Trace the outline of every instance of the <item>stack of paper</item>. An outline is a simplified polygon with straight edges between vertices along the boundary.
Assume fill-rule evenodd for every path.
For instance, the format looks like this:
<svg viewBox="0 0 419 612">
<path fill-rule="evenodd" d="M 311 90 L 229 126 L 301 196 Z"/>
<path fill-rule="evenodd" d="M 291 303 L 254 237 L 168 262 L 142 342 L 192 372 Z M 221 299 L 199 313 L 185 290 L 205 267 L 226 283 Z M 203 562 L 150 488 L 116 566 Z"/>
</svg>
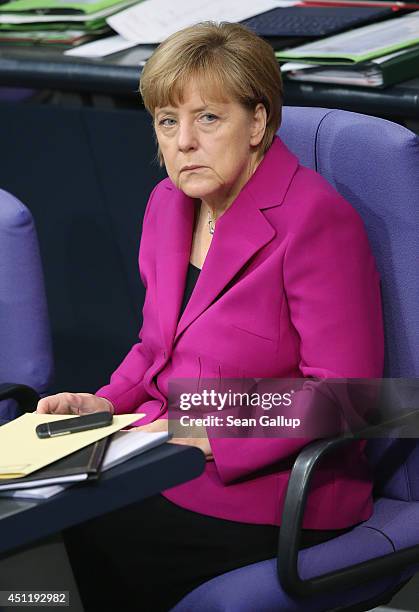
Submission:
<svg viewBox="0 0 419 612">
<path fill-rule="evenodd" d="M 33 413 L 27 413 L 0 427 L 0 480 L 22 478 L 105 437 L 110 435 L 145 416 L 141 414 L 134 414 L 114 415 L 112 424 L 107 426 L 75 433 L 43 439 L 38 437 L 36 433 L 36 427 L 40 424 L 68 418 L 79 418 L 75 415 L 52 415 Z"/>
<path fill-rule="evenodd" d="M 32 44 L 36 43 L 73 46 L 95 39 L 109 33 L 110 29 L 106 22 L 108 16 L 141 0 L 10 0 L 0 4 L 0 42 L 24 44 Z"/>
<path fill-rule="evenodd" d="M 337 83 L 375 87 L 382 87 L 409 79 L 419 75 L 419 11 L 379 23 L 367 26 L 290 49 L 276 53 L 279 60 L 288 62 L 282 65 L 281 69 L 285 77 L 289 79 L 328 83 Z"/>
<path fill-rule="evenodd" d="M 292 80 L 322 83 L 340 84 L 367 87 L 384 87 L 410 79 L 419 75 L 419 46 L 410 48 L 372 59 L 368 61 L 346 65 L 316 65 L 306 63 L 288 62 L 282 66 L 282 72 L 285 77 Z"/>
<path fill-rule="evenodd" d="M 138 430 L 120 431 L 113 434 L 100 468 L 100 473 L 110 469 L 142 453 L 166 442 L 170 437 L 167 431 L 157 432 L 146 432 Z M 76 473 L 73 478 L 68 473 L 68 469 L 62 477 L 46 478 L 42 479 L 41 474 L 45 477 L 45 469 L 33 472 L 29 483 L 25 478 L 21 478 L 21 484 L 15 481 L 10 485 L 0 486 L 0 497 L 6 497 L 44 499 L 48 498 L 61 492 L 73 483 L 87 480 L 87 478 L 79 479 Z M 59 465 L 59 462 L 50 466 L 52 472 L 54 472 L 54 465 Z M 77 434 L 70 434 L 69 439 Z M 134 418 L 138 420 L 138 413 Z M 36 480 L 38 472 L 40 477 Z"/>
<path fill-rule="evenodd" d="M 165 0 L 144 0 L 143 2 L 111 16 L 106 21 L 118 35 L 85 45 L 80 48 L 69 50 L 66 54 L 88 57 L 102 57 L 138 45 L 158 44 L 175 32 L 196 23 L 209 20 L 218 22 L 223 21 L 238 22 L 280 6 L 291 6 L 298 3 L 296 0 L 230 0 Z"/>
<path fill-rule="evenodd" d="M 27 499 L 47 499 L 60 493 L 66 489 L 69 485 L 53 485 L 49 486 L 40 486 L 32 488 L 27 488 L 19 490 L 0 491 L 0 497 L 10 497 L 20 499 L 20 498 Z"/>
</svg>

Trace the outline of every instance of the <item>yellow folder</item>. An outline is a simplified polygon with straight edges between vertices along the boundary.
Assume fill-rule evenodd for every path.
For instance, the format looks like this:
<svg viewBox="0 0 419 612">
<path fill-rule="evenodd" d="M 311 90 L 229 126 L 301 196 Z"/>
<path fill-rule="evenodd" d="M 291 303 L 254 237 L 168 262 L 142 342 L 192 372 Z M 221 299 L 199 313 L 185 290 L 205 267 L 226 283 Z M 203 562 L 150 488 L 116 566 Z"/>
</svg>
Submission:
<svg viewBox="0 0 419 612">
<path fill-rule="evenodd" d="M 27 413 L 0 427 L 0 479 L 18 478 L 23 477 L 107 436 L 112 434 L 119 430 L 144 417 L 144 414 L 134 414 L 114 415 L 112 424 L 104 427 L 51 438 L 42 439 L 38 438 L 35 429 L 37 425 L 68 418 L 78 418 L 78 415 L 56 415 L 32 413 Z"/>
</svg>

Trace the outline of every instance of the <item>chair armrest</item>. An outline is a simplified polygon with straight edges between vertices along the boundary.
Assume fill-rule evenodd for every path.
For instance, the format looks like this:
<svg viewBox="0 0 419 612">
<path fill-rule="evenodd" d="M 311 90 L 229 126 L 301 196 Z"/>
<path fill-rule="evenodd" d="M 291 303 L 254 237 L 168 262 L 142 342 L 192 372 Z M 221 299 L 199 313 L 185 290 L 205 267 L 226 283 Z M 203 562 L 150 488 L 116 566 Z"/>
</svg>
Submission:
<svg viewBox="0 0 419 612">
<path fill-rule="evenodd" d="M 41 399 L 36 390 L 29 386 L 15 383 L 2 383 L 0 386 L 0 400 L 9 399 L 13 399 L 18 402 L 19 406 L 23 412 L 35 412 L 38 401 Z"/>
<path fill-rule="evenodd" d="M 284 591 L 293 596 L 312 596 L 331 591 L 347 589 L 386 576 L 394 574 L 410 565 L 419 561 L 419 545 L 414 546 L 332 572 L 310 579 L 301 579 L 298 573 L 298 560 L 300 535 L 310 483 L 315 469 L 322 458 L 346 444 L 353 442 L 354 437 L 340 437 L 327 440 L 316 441 L 305 447 L 297 457 L 291 472 L 286 495 L 280 531 L 277 562 L 277 569 L 279 580 Z"/>
</svg>

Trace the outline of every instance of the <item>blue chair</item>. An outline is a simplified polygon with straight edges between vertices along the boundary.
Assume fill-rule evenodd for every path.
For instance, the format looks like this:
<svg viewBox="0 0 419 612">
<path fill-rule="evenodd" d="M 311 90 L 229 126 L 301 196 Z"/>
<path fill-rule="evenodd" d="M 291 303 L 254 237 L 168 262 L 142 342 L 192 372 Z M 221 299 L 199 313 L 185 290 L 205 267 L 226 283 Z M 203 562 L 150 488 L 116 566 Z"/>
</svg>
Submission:
<svg viewBox="0 0 419 612">
<path fill-rule="evenodd" d="M 360 612 L 387 603 L 419 567 L 419 444 L 416 439 L 393 439 L 368 440 L 367 452 L 375 477 L 375 494 L 374 513 L 369 520 L 338 538 L 298 552 L 298 537 L 311 476 L 319 460 L 343 443 L 342 439 L 316 441 L 302 450 L 294 465 L 288 488 L 282 521 L 278 557 L 234 570 L 206 582 L 183 598 L 171 612 L 317 612 L 329 610 Z M 419 138 L 405 128 L 385 120 L 339 110 L 288 107 L 284 109 L 282 126 L 278 134 L 304 165 L 317 170 L 358 210 L 364 221 L 382 280 L 386 346 L 385 378 L 419 378 L 419 278 L 417 271 L 419 232 Z"/>
<path fill-rule="evenodd" d="M 16 88 L 1 86 L 0 89 L 0 101 L 13 102 L 23 102 L 27 100 L 33 96 L 35 92 L 33 89 L 23 88 Z"/>
<path fill-rule="evenodd" d="M 53 369 L 52 347 L 41 260 L 34 222 L 30 211 L 18 200 L 7 192 L 0 190 L 0 375 L 0 425 L 16 417 L 19 412 L 16 401 L 22 410 L 32 411 L 35 407 L 40 395 L 46 395 L 52 380 Z"/>
</svg>

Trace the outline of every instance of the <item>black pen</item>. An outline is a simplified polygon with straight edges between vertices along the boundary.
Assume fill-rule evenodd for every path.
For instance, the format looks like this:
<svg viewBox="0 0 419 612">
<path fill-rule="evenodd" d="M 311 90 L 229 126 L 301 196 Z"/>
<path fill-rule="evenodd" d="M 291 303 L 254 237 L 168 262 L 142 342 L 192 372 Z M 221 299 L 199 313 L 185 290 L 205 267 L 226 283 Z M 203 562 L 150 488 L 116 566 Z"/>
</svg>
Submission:
<svg viewBox="0 0 419 612">
<path fill-rule="evenodd" d="M 77 417 L 40 424 L 36 428 L 36 433 L 39 438 L 48 438 L 80 432 L 111 425 L 113 421 L 113 415 L 108 411 L 103 411 Z"/>
</svg>

